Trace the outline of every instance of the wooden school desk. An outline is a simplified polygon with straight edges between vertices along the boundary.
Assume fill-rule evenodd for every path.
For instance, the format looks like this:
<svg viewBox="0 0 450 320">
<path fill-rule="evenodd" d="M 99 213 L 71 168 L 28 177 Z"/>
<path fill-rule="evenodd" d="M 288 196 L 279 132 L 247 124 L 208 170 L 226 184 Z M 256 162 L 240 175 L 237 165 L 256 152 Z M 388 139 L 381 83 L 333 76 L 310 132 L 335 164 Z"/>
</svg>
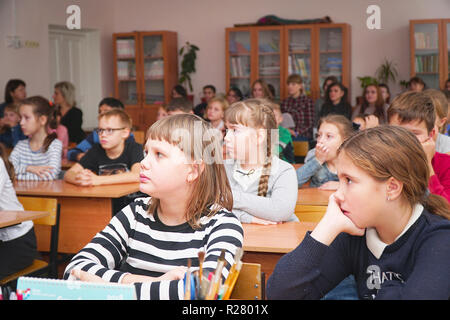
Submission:
<svg viewBox="0 0 450 320">
<path fill-rule="evenodd" d="M 330 195 L 336 191 L 334 190 L 323 190 L 316 188 L 299 188 L 298 190 L 297 205 L 304 205 L 323 206 L 327 206 L 328 204 L 328 200 Z"/>
<path fill-rule="evenodd" d="M 51 213 L 44 211 L 2 211 L 4 210 L 0 211 L 0 228 L 2 228 L 14 225 L 28 220 L 32 220 L 44 217 L 49 215 Z"/>
<path fill-rule="evenodd" d="M 112 206 L 111 199 L 117 198 L 139 191 L 139 183 L 131 183 L 110 185 L 89 187 L 82 187 L 71 184 L 61 180 L 55 180 L 53 181 L 17 181 L 13 184 L 18 196 L 32 196 L 56 198 L 60 206 L 60 227 L 58 252 L 63 253 L 76 253 L 88 243 L 96 233 L 100 231 L 108 224 L 112 217 Z M 49 230 L 35 226 L 36 235 L 38 238 L 38 244 L 43 244 L 37 249 L 44 252 L 49 250 Z"/>
<path fill-rule="evenodd" d="M 271 275 L 277 262 L 284 254 L 289 252 L 296 248 L 302 241 L 307 231 L 312 231 L 318 223 L 294 222 L 284 222 L 284 223 L 273 225 L 263 225 L 243 223 L 244 235 L 244 252 L 243 261 L 248 262 L 261 264 L 261 270 L 265 273 L 266 279 Z"/>
</svg>

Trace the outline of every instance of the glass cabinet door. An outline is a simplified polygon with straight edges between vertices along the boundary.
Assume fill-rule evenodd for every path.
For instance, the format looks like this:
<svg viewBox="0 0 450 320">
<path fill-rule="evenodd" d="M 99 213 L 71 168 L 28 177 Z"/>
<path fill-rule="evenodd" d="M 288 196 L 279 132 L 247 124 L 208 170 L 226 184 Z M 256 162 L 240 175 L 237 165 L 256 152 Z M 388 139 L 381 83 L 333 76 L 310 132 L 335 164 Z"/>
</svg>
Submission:
<svg viewBox="0 0 450 320">
<path fill-rule="evenodd" d="M 136 60 L 136 39 L 133 35 L 128 37 L 123 37 L 117 38 L 116 43 L 117 69 L 118 88 L 119 98 L 125 105 L 138 105 L 138 88 L 137 83 Z"/>
<path fill-rule="evenodd" d="M 311 95 L 311 29 L 291 29 L 288 33 L 288 75 L 294 74 L 298 74 L 302 77 L 304 84 L 304 90 L 306 95 Z"/>
<path fill-rule="evenodd" d="M 446 27 L 447 41 L 447 46 L 445 50 L 446 54 L 445 53 L 445 57 L 447 60 L 447 74 L 446 81 L 450 79 L 450 22 L 447 22 L 445 26 Z M 443 88 L 450 91 L 450 88 L 446 87 L 448 88 Z M 445 86 L 445 83 L 444 84 Z"/>
<path fill-rule="evenodd" d="M 142 40 L 143 48 L 143 65 L 144 93 L 143 91 L 144 98 L 143 100 L 145 105 L 158 104 L 163 104 L 165 99 L 164 92 L 164 69 L 163 46 L 163 39 L 162 35 L 144 35 Z"/>
<path fill-rule="evenodd" d="M 339 82 L 342 82 L 343 64 L 343 54 L 342 50 L 343 42 L 342 28 L 320 28 L 319 39 L 319 87 L 321 91 L 321 96 L 323 96 L 322 88 L 325 79 L 330 76 L 336 76 Z"/>
<path fill-rule="evenodd" d="M 275 101 L 280 101 L 280 87 L 281 81 L 280 77 L 281 73 L 280 66 L 280 42 L 281 30 L 263 30 L 258 32 L 258 78 L 263 80 L 275 90 Z"/>
<path fill-rule="evenodd" d="M 229 65 L 230 87 L 236 87 L 240 89 L 244 97 L 250 97 L 250 91 L 251 59 L 251 40 L 250 31 L 231 31 L 229 34 Z"/>
<path fill-rule="evenodd" d="M 439 48 L 438 23 L 430 23 L 426 24 L 414 24 L 414 51 L 415 75 L 421 78 L 426 84 L 428 88 L 439 89 Z"/>
</svg>

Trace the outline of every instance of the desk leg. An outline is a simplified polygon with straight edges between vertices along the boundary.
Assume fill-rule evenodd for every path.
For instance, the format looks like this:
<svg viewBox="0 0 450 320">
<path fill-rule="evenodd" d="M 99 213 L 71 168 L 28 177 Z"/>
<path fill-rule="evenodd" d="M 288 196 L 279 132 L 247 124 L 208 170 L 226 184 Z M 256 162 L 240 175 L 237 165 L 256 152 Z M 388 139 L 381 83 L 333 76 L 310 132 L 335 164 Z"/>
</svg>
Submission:
<svg viewBox="0 0 450 320">
<path fill-rule="evenodd" d="M 58 253 L 77 253 L 99 232 L 104 229 L 111 219 L 111 198 L 73 198 L 66 197 L 57 199 L 61 206 L 60 213 L 60 223 Z M 43 226 L 39 226 L 35 225 L 35 229 L 36 233 L 39 251 L 49 251 L 50 229 Z"/>
<path fill-rule="evenodd" d="M 284 254 L 280 253 L 257 252 L 251 252 L 245 251 L 242 260 L 244 262 L 261 264 L 261 271 L 265 273 L 266 282 L 272 273 L 278 261 Z"/>
</svg>

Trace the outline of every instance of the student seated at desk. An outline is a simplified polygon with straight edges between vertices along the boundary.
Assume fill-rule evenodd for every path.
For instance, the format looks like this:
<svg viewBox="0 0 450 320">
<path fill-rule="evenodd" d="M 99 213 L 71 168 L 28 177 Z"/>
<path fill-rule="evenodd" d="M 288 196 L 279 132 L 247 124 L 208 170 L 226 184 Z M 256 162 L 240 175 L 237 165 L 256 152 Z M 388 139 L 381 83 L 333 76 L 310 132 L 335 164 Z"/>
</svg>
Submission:
<svg viewBox="0 0 450 320">
<path fill-rule="evenodd" d="M 394 99 L 388 111 L 388 120 L 390 125 L 395 125 L 404 127 L 414 133 L 424 149 L 427 156 L 430 176 L 429 185 L 429 192 L 443 196 L 450 204 L 450 155 L 436 151 L 436 146 L 434 137 L 437 133 L 435 129 L 436 113 L 432 98 L 424 92 L 418 92 L 410 91 L 401 94 Z"/>
<path fill-rule="evenodd" d="M 16 225 L 3 228 L 0 228 L 0 280 L 27 267 L 32 264 L 37 255 L 37 248 L 35 235 L 32 221 L 25 221 Z M 0 210 L 22 211 L 23 207 L 17 198 L 12 182 L 15 176 L 14 169 L 12 165 L 6 157 L 5 149 L 0 143 Z"/>
<path fill-rule="evenodd" d="M 303 166 L 297 169 L 297 176 L 298 188 L 310 180 L 310 187 L 318 187 L 327 190 L 336 190 L 338 186 L 338 180 L 336 168 L 337 154 L 337 150 L 344 140 L 353 133 L 353 127 L 351 121 L 342 115 L 337 115 L 331 114 L 324 117 L 319 120 L 319 127 L 316 147 L 315 148 L 315 155 L 312 159 L 308 159 Z"/>
<path fill-rule="evenodd" d="M 4 111 L 4 116 L 2 119 L 3 126 L 1 126 L 0 131 L 0 142 L 4 144 L 8 148 L 13 148 L 21 140 L 27 139 L 27 137 L 22 131 L 20 124 L 20 116 L 18 108 L 18 104 L 10 104 L 5 106 Z"/>
<path fill-rule="evenodd" d="M 326 214 L 312 232 L 308 232 L 300 245 L 280 259 L 267 283 L 267 298 L 272 299 L 319 299 L 350 274 L 355 276 L 359 299 L 385 299 L 389 300 L 406 299 L 438 299 L 447 300 L 450 296 L 450 246 L 450 209 L 444 198 L 428 192 L 429 169 L 427 157 L 420 143 L 412 133 L 403 128 L 395 126 L 381 126 L 364 130 L 347 139 L 339 149 L 337 165 L 340 183 L 337 191 L 330 198 Z"/>
<path fill-rule="evenodd" d="M 272 131 L 278 130 L 274 113 L 269 106 L 272 102 L 265 99 L 249 99 L 244 101 L 236 102 L 226 110 L 225 117 L 227 133 L 224 139 L 226 150 L 230 159 L 226 160 L 225 166 L 227 174 L 233 193 L 233 213 L 244 223 L 273 224 L 285 221 L 299 221 L 294 213 L 298 192 L 295 171 L 292 165 L 276 156 L 272 152 L 276 141 L 272 141 Z"/>
<path fill-rule="evenodd" d="M 81 158 L 80 162 L 73 165 L 64 175 L 64 180 L 71 183 L 83 186 L 135 182 L 139 181 L 140 162 L 143 158 L 143 149 L 142 145 L 128 139 L 132 125 L 129 115 L 123 109 L 115 108 L 100 114 L 98 118 L 98 129 L 96 129 L 100 138 L 100 144 L 96 144 Z"/>
<path fill-rule="evenodd" d="M 70 149 L 67 154 L 67 159 L 70 161 L 78 162 L 92 146 L 99 143 L 100 141 L 98 133 L 95 130 L 90 134 L 74 148 Z M 115 98 L 111 97 L 106 97 L 100 101 L 98 109 L 99 114 L 110 110 L 114 108 L 119 108 L 124 110 L 124 106 L 121 101 Z M 134 142 L 134 137 L 133 133 L 130 133 L 129 140 Z"/>
<path fill-rule="evenodd" d="M 193 268 L 198 267 L 198 251 L 206 252 L 203 267 L 204 276 L 216 269 L 218 258 L 224 248 L 226 262 L 221 275 L 223 280 L 227 277 L 237 249 L 243 246 L 243 229 L 239 221 L 231 212 L 233 199 L 221 158 L 220 136 L 216 135 L 198 135 L 193 131 L 199 127 L 205 132 L 211 129 L 210 125 L 199 117 L 192 114 L 181 114 L 163 118 L 152 125 L 148 132 L 148 139 L 145 146 L 146 156 L 141 163 L 140 190 L 151 197 L 139 198 L 116 214 L 105 229 L 97 234 L 72 260 L 65 270 L 64 279 L 76 277 L 84 281 L 99 282 L 134 283 L 138 299 L 184 299 L 184 283 L 183 278 L 190 258 Z M 183 129 L 188 135 L 184 136 L 172 135 L 178 129 Z M 194 143 L 197 148 L 191 145 L 192 138 L 197 139 Z"/>
<path fill-rule="evenodd" d="M 33 96 L 22 101 L 19 107 L 21 118 L 20 123 L 23 133 L 29 137 L 28 139 L 19 141 L 11 152 L 9 159 L 14 167 L 16 176 L 18 180 L 56 180 L 61 170 L 62 146 L 62 142 L 58 140 L 56 132 L 48 133 L 48 128 L 56 123 L 53 119 L 53 110 L 48 100 L 40 96 Z"/>
</svg>

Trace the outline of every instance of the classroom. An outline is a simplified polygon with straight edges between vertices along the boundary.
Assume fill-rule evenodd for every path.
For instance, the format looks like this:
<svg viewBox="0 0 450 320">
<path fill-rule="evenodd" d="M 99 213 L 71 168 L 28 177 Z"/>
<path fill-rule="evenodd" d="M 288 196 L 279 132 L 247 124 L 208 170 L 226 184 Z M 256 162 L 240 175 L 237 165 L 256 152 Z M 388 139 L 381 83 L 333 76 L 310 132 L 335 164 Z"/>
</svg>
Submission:
<svg viewBox="0 0 450 320">
<path fill-rule="evenodd" d="M 227 0 L 0 0 L 0 300 L 114 300 L 229 300 L 233 302 L 291 300 L 448 300 L 450 296 L 449 251 L 450 229 L 450 4 L 449 0 L 336 0 Z M 191 310 L 187 303 L 179 310 Z"/>
</svg>

